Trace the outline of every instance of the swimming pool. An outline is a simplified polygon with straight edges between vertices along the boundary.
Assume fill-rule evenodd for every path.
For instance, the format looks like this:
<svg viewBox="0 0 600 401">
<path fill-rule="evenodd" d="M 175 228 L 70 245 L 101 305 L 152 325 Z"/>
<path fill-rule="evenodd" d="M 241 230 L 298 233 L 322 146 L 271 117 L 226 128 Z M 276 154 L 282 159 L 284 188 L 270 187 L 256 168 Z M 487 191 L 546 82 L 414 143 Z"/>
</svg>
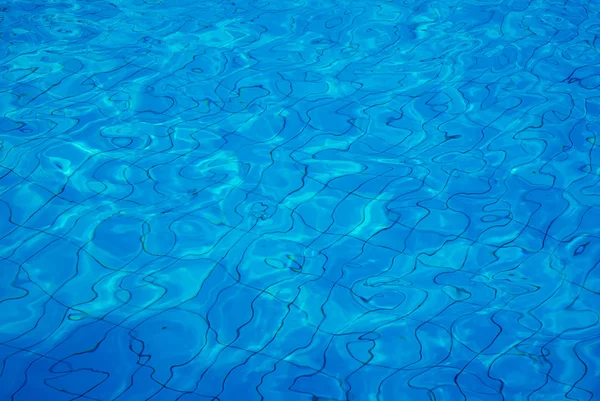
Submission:
<svg viewBox="0 0 600 401">
<path fill-rule="evenodd" d="M 120 1 L 35 1 L 6 1 L 0 11 L 0 399 L 26 401 L 98 400 L 198 401 L 203 400 L 367 401 L 430 400 L 595 400 L 600 390 L 600 150 L 597 143 L 600 108 L 600 3 L 592 1 L 515 0 L 199 1 L 186 0 Z"/>
</svg>

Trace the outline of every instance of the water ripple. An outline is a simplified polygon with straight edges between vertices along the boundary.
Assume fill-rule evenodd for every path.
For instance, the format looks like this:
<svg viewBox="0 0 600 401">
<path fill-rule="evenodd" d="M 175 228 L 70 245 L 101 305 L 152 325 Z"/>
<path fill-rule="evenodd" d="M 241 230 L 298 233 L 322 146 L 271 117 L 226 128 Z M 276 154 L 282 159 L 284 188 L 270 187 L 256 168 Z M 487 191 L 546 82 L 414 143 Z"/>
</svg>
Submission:
<svg viewBox="0 0 600 401">
<path fill-rule="evenodd" d="M 324 400 L 595 400 L 600 389 L 600 153 L 598 147 L 600 3 L 581 0 L 390 1 L 145 1 L 9 1 L 0 8 L 0 369 L 0 400 Z"/>
</svg>

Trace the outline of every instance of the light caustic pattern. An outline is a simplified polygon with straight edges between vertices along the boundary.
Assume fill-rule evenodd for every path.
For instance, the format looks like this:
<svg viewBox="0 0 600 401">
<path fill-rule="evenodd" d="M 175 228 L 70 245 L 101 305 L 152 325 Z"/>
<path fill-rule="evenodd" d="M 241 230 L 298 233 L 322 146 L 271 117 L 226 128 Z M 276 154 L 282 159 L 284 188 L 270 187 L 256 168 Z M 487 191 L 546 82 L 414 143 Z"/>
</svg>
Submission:
<svg viewBox="0 0 600 401">
<path fill-rule="evenodd" d="M 103 400 L 173 400 L 398 401 L 597 400 L 600 395 L 600 118 L 600 3 L 596 1 L 401 0 L 273 1 L 120 0 L 54 1 L 4 1 L 0 13 L 0 399 L 24 401 Z"/>
</svg>

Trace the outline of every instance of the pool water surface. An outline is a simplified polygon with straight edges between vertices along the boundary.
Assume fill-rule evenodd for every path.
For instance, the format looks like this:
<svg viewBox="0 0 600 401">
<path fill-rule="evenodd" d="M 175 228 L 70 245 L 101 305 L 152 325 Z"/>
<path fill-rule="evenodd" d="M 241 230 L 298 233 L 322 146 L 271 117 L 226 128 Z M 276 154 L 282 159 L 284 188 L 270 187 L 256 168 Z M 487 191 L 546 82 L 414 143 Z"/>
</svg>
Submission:
<svg viewBox="0 0 600 401">
<path fill-rule="evenodd" d="M 148 401 L 428 401 L 599 400 L 600 393 L 600 2 L 576 0 L 274 0 L 206 1 L 184 0 L 7 1 L 0 6 L 0 400 L 31 401 L 95 400 Z"/>
</svg>

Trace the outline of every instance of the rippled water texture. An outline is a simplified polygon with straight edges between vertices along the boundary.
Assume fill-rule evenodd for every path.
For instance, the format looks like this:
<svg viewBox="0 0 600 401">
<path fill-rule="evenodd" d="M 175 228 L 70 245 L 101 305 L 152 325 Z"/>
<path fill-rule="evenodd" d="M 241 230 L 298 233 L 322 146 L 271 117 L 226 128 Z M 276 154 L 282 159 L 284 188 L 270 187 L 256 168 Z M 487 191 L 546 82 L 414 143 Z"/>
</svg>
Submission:
<svg viewBox="0 0 600 401">
<path fill-rule="evenodd" d="M 102 400 L 203 401 L 399 401 L 600 400 L 600 53 L 600 1 L 514 0 L 222 1 L 177 0 L 9 1 L 0 6 L 0 399 L 24 401 Z"/>
</svg>

